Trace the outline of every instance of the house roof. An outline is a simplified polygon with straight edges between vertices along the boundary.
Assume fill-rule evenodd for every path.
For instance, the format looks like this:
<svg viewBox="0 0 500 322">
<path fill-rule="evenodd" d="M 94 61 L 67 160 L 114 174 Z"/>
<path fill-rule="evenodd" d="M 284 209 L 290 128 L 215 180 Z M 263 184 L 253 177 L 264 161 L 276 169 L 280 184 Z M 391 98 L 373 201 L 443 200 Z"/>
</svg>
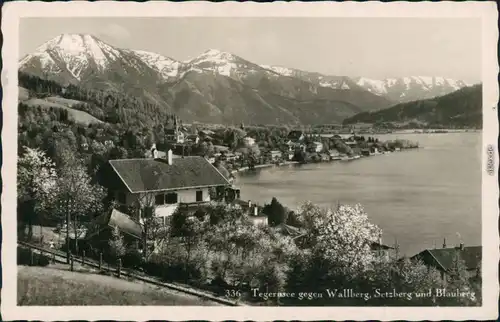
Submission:
<svg viewBox="0 0 500 322">
<path fill-rule="evenodd" d="M 89 238 L 98 233 L 107 227 L 111 227 L 112 228 L 116 227 L 123 233 L 131 236 L 135 238 L 141 238 L 143 232 L 142 225 L 132 219 L 127 215 L 123 213 L 116 209 L 112 209 L 112 211 L 106 213 L 94 219 L 90 226 L 92 229 L 87 233 L 86 238 Z"/>
<path fill-rule="evenodd" d="M 294 130 L 296 131 L 291 131 L 288 135 L 288 139 L 293 140 L 291 141 L 296 141 L 300 139 L 302 137 L 303 133 L 302 131 Z"/>
<path fill-rule="evenodd" d="M 383 244 L 376 242 L 372 242 L 371 247 L 372 250 L 383 250 L 394 249 L 394 247 L 384 244 Z"/>
<path fill-rule="evenodd" d="M 449 270 L 453 262 L 455 254 L 458 253 L 461 258 L 465 263 L 468 270 L 477 269 L 482 259 L 482 246 L 470 246 L 464 247 L 462 251 L 457 247 L 450 248 L 432 249 L 428 249 L 412 257 L 418 257 L 424 260 L 430 256 L 426 256 L 426 253 L 430 255 L 435 261 L 439 267 L 444 270 Z"/>
<path fill-rule="evenodd" d="M 132 159 L 110 160 L 109 163 L 115 172 L 131 193 L 172 190 L 204 187 L 230 185 L 226 177 L 222 174 L 203 157 L 195 156 L 180 158 L 175 158 L 170 166 L 165 159 Z"/>
<path fill-rule="evenodd" d="M 139 223 L 133 220 L 127 215 L 115 209 L 113 209 L 110 214 L 107 225 L 111 227 L 116 227 L 122 232 L 130 235 L 137 238 L 141 237 L 143 232 L 142 227 Z"/>
<path fill-rule="evenodd" d="M 289 236 L 293 238 L 299 237 L 305 234 L 304 233 L 300 228 L 299 228 L 289 225 L 283 223 L 275 227 L 276 230 L 285 235 Z"/>
</svg>

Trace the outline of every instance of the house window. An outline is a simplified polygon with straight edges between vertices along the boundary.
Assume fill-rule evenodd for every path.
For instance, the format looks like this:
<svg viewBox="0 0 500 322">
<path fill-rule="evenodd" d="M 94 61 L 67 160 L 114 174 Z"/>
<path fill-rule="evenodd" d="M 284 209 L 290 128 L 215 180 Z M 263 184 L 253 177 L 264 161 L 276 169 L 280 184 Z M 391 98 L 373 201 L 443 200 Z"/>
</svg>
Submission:
<svg viewBox="0 0 500 322">
<path fill-rule="evenodd" d="M 165 196 L 163 194 L 159 194 L 155 196 L 155 205 L 164 205 L 165 203 Z"/>
<path fill-rule="evenodd" d="M 174 204 L 178 203 L 178 197 L 177 193 L 167 193 L 165 196 L 165 203 L 168 204 Z"/>
<path fill-rule="evenodd" d="M 203 201 L 203 191 L 196 191 L 196 201 L 199 202 Z"/>
<path fill-rule="evenodd" d="M 117 199 L 118 203 L 122 204 L 126 204 L 126 194 L 122 192 L 118 192 Z"/>
</svg>

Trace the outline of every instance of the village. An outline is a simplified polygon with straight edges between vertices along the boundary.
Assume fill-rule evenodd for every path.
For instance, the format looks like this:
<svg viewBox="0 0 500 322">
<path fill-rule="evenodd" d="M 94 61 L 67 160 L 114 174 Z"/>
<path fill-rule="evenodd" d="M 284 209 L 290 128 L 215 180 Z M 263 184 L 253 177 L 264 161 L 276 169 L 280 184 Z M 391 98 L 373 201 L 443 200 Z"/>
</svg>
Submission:
<svg viewBox="0 0 500 322">
<path fill-rule="evenodd" d="M 285 281 L 275 281 L 287 271 L 259 273 L 257 266 L 245 267 L 244 256 L 254 256 L 263 261 L 274 261 L 270 267 L 286 266 L 296 252 L 311 252 L 317 245 L 317 234 L 337 216 L 345 221 L 355 222 L 361 218 L 371 228 L 362 210 L 339 204 L 337 209 L 325 211 L 314 205 L 306 203 L 301 209 L 293 210 L 278 202 L 279 196 L 273 196 L 269 204 L 261 205 L 245 198 L 244 192 L 235 183 L 235 176 L 242 171 L 253 171 L 257 168 L 318 162 L 344 162 L 418 147 L 418 143 L 401 140 L 382 142 L 375 138 L 360 136 L 354 133 L 323 136 L 300 130 L 281 131 L 281 137 L 263 143 L 257 130 L 242 125 L 232 128 L 206 128 L 201 125 L 189 129 L 174 115 L 168 117 L 162 142 L 153 142 L 142 158 L 110 159 L 98 171 L 96 177 L 107 192 L 107 206 L 90 216 L 73 211 L 74 215 L 59 216 L 54 227 L 39 225 L 39 231 L 31 226 L 31 234 L 20 234 L 23 245 L 37 245 L 48 251 L 61 251 L 66 253 L 66 263 L 73 263 L 74 258 L 93 259 L 116 265 L 118 259 L 120 264 L 142 273 L 207 289 L 217 294 L 229 289 L 248 292 L 246 300 L 251 302 L 249 285 L 269 288 L 272 284 L 278 291 L 285 286 Z M 426 249 L 408 258 L 436 274 L 435 280 L 440 286 L 446 285 L 460 264 L 468 279 L 475 282 L 480 278 L 481 246 L 449 245 L 444 241 L 442 248 Z M 370 263 L 401 263 L 404 257 L 399 253 L 397 244 L 383 243 L 381 231 L 365 235 L 368 249 L 364 251 Z M 206 258 L 199 251 L 211 254 L 211 259 Z M 219 260 L 222 267 L 212 266 Z M 344 212 L 351 213 L 352 218 L 344 216 Z M 278 251 L 285 255 L 271 255 Z M 213 268 L 202 268 L 208 264 Z M 356 252 L 364 250 L 351 249 Z"/>
</svg>

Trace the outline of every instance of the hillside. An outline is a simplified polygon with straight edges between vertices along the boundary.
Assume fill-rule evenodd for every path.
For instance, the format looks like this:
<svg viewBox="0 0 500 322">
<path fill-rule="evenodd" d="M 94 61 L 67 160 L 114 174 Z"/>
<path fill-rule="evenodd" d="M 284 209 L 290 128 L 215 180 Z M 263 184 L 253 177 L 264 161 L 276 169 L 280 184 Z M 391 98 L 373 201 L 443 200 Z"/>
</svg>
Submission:
<svg viewBox="0 0 500 322">
<path fill-rule="evenodd" d="M 480 128 L 482 125 L 482 85 L 475 85 L 475 86 L 463 88 L 452 93 L 431 99 L 410 102 L 398 104 L 390 108 L 375 112 L 363 112 L 344 120 L 343 124 L 366 123 L 376 124 L 389 123 L 412 123 L 421 124 L 425 126 L 454 127 L 466 127 Z"/>
<path fill-rule="evenodd" d="M 49 305 L 53 306 L 68 305 L 186 305 L 218 305 L 217 303 L 206 301 L 199 298 L 178 292 L 157 287 L 139 282 L 134 282 L 109 276 L 87 273 L 67 271 L 67 267 L 61 268 L 49 268 L 22 266 L 18 266 L 18 280 L 17 301 L 18 305 Z"/>
<path fill-rule="evenodd" d="M 79 124 L 86 125 L 98 123 L 102 123 L 102 121 L 93 116 L 86 112 L 71 108 L 73 106 L 77 105 L 86 104 L 84 102 L 62 98 L 61 97 L 51 96 L 53 97 L 41 98 L 32 98 L 22 101 L 22 103 L 30 107 L 55 108 L 64 110 L 68 112 L 68 119 L 74 122 Z"/>
</svg>

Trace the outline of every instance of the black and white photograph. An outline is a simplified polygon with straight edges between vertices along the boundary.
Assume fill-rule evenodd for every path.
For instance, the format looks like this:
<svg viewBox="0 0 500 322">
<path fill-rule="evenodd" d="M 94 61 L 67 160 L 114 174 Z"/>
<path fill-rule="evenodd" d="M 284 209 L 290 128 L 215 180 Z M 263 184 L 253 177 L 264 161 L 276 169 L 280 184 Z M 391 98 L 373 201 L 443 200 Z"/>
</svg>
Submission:
<svg viewBox="0 0 500 322">
<path fill-rule="evenodd" d="M 497 11 L 494 3 L 392 3 L 303 4 L 177 3 L 8 3 L 4 8 L 3 35 L 3 127 L 2 262 L 3 269 L 2 316 L 43 320 L 52 315 L 63 319 L 101 319 L 224 319 L 339 318 L 368 319 L 494 318 L 498 307 L 498 152 Z"/>
</svg>

